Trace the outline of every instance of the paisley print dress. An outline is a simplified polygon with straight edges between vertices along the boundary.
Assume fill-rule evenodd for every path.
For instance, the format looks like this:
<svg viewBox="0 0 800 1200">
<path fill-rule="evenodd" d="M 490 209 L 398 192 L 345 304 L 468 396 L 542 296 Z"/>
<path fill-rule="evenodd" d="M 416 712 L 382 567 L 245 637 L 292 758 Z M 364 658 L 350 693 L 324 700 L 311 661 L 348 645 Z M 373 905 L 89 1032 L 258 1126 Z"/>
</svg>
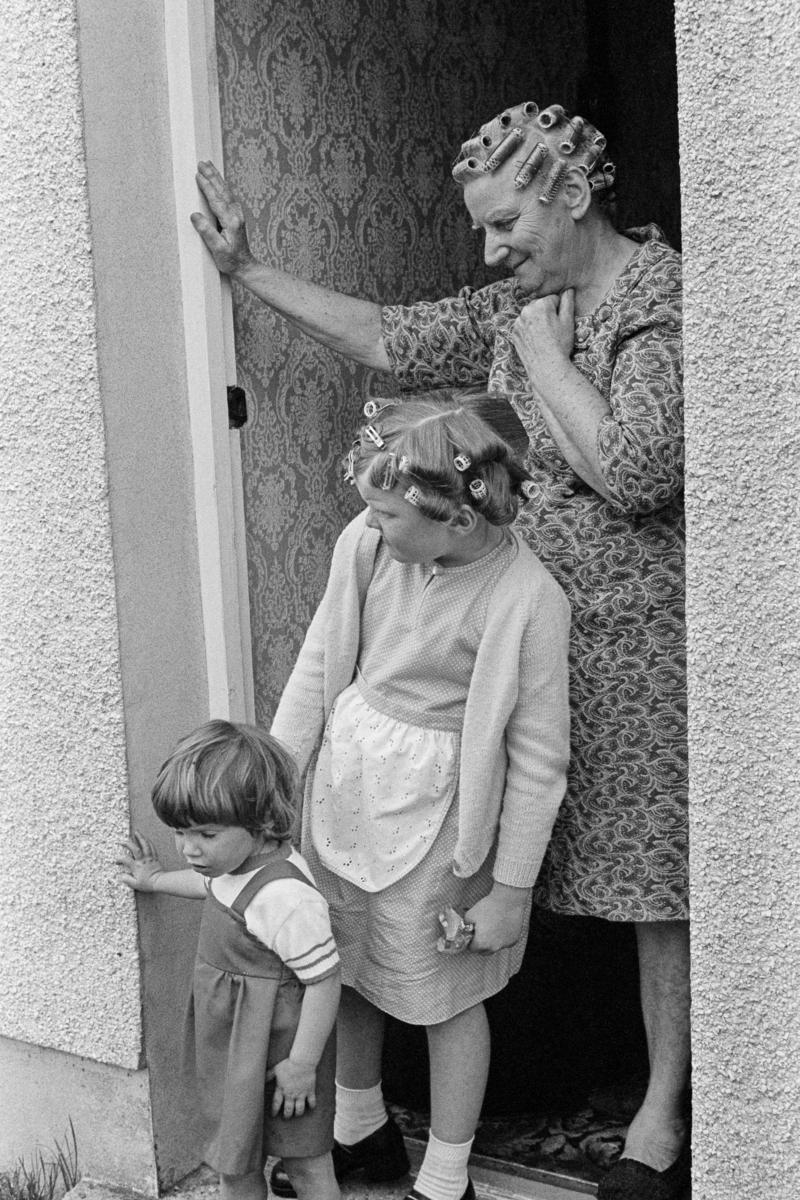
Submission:
<svg viewBox="0 0 800 1200">
<path fill-rule="evenodd" d="M 653 225 L 626 232 L 639 246 L 599 308 L 576 322 L 573 363 L 607 400 L 611 410 L 599 429 L 598 450 L 610 501 L 600 496 L 571 470 L 548 431 L 509 335 L 526 299 L 510 279 L 479 290 L 463 289 L 456 298 L 383 309 L 384 344 L 402 388 L 416 390 L 487 383 L 491 393 L 507 396 L 531 439 L 527 464 L 539 488 L 518 517 L 518 529 L 564 589 L 572 605 L 571 666 L 572 754 L 568 789 L 534 893 L 536 902 L 557 912 L 625 921 L 671 920 L 688 916 L 688 871 L 685 654 L 683 591 L 684 544 L 680 258 Z"/>
</svg>

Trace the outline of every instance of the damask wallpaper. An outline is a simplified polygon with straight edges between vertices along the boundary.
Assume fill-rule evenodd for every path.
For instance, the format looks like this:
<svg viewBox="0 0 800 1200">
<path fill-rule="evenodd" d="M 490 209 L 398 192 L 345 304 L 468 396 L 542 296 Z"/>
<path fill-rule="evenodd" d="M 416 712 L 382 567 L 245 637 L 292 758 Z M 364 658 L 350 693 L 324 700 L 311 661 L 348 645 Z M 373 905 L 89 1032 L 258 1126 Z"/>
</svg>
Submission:
<svg viewBox="0 0 800 1200">
<path fill-rule="evenodd" d="M 493 0 L 217 0 L 216 17 L 225 171 L 248 211 L 251 241 L 256 253 L 301 276 L 386 304 L 446 295 L 466 283 L 485 282 L 480 248 L 449 171 L 462 139 L 507 104 L 529 98 L 574 106 L 585 58 L 584 0 L 556 3 Z M 392 380 L 359 368 L 295 331 L 237 287 L 234 296 L 238 382 L 247 392 L 250 417 L 242 435 L 257 717 L 267 725 L 325 582 L 330 553 L 337 534 L 358 508 L 358 499 L 342 480 L 339 465 L 366 395 L 395 392 Z"/>
</svg>

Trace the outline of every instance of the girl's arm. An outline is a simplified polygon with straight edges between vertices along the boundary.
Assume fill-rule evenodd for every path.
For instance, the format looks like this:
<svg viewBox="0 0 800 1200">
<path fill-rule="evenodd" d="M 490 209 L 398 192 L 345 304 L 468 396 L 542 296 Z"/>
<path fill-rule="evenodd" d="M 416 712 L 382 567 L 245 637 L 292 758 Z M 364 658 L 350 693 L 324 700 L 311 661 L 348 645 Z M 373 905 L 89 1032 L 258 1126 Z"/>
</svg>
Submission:
<svg viewBox="0 0 800 1200">
<path fill-rule="evenodd" d="M 388 371 L 389 361 L 381 337 L 381 309 L 378 304 L 344 295 L 302 280 L 257 260 L 250 250 L 242 207 L 212 162 L 200 162 L 196 179 L 219 226 L 219 230 L 201 213 L 192 213 L 191 221 L 210 252 L 218 269 L 240 283 L 261 300 L 303 331 L 324 345 L 372 368 Z"/>
<path fill-rule="evenodd" d="M 306 1108 L 314 1108 L 316 1104 L 316 1070 L 335 1022 L 338 1009 L 341 987 L 340 970 L 336 971 L 317 983 L 307 984 L 302 1003 L 298 1026 L 289 1056 L 277 1064 L 268 1078 L 274 1077 L 276 1083 L 271 1110 L 274 1117 L 282 1111 L 285 1117 L 302 1116 Z"/>
<path fill-rule="evenodd" d="M 522 934 L 527 901 L 531 888 L 513 886 L 494 881 L 492 890 L 465 913 L 464 920 L 475 924 L 475 933 L 469 947 L 472 952 L 492 953 L 515 944 Z"/>
<path fill-rule="evenodd" d="M 162 866 L 151 843 L 139 833 L 134 833 L 124 844 L 128 854 L 114 861 L 122 868 L 117 879 L 136 891 L 162 893 L 184 898 L 204 898 L 206 894 L 205 884 L 201 876 L 191 869 L 171 871 L 166 871 Z"/>
</svg>

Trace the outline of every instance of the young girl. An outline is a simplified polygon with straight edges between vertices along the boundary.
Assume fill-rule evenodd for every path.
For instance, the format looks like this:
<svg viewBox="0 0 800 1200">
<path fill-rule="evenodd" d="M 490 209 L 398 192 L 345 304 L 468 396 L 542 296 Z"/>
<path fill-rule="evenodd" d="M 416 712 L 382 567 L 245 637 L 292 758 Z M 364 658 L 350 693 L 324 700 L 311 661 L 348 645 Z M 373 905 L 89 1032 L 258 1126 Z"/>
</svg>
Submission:
<svg viewBox="0 0 800 1200">
<path fill-rule="evenodd" d="M 338 1200 L 339 1194 L 331 1159 L 335 1055 L 333 1031 L 340 992 L 340 968 L 325 901 L 313 885 L 309 869 L 289 842 L 296 825 L 298 791 L 296 765 L 275 739 L 254 727 L 213 720 L 179 742 L 160 770 L 151 798 L 159 818 L 174 829 L 176 842 L 190 869 L 164 871 L 147 839 L 135 833 L 127 843 L 120 880 L 136 890 L 205 899 L 196 960 L 189 1024 L 201 1104 L 213 1133 L 206 1161 L 220 1173 L 221 1200 L 266 1200 L 264 1165 L 268 1154 L 280 1154 L 298 1196 L 315 1200 Z"/>
<path fill-rule="evenodd" d="M 380 1081 L 384 1013 L 426 1027 L 431 1071 L 431 1128 L 427 1150 L 413 1194 L 429 1200 L 455 1200 L 473 1195 L 466 1167 L 489 1071 L 489 1033 L 483 1000 L 500 990 L 520 965 L 526 938 L 530 895 L 565 787 L 568 752 L 567 653 L 569 606 L 558 585 L 510 528 L 527 475 L 505 443 L 469 409 L 457 403 L 414 400 L 403 403 L 369 401 L 346 468 L 367 509 L 344 530 L 334 551 L 329 582 L 275 716 L 273 732 L 292 749 L 306 777 L 302 846 L 331 911 L 345 982 L 339 1018 L 334 1163 L 338 1179 L 360 1168 L 371 1178 L 399 1177 L 408 1168 L 399 1132 L 384 1110 Z M 293 1194 L 278 1164 L 270 1179 L 277 1195 Z"/>
</svg>

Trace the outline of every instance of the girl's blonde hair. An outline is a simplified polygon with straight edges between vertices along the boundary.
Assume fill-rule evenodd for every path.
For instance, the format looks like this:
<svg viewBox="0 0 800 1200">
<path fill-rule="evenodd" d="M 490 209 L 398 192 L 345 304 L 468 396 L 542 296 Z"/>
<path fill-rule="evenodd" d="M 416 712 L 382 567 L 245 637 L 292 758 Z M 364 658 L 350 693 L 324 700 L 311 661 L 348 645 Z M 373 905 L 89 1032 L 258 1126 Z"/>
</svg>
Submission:
<svg viewBox="0 0 800 1200">
<path fill-rule="evenodd" d="M 299 778 L 294 760 L 282 745 L 265 731 L 250 725 L 213 719 L 181 739 L 161 767 L 152 792 L 152 800 L 156 813 L 165 824 L 177 829 L 199 824 L 236 825 L 255 835 L 262 834 L 280 841 L 290 840 L 295 836 L 299 806 Z"/>
<path fill-rule="evenodd" d="M 346 478 L 352 481 L 365 474 L 369 485 L 386 490 L 401 487 L 404 497 L 430 519 L 447 523 L 467 504 L 494 526 L 509 525 L 516 517 L 524 485 L 532 479 L 510 445 L 476 412 L 482 403 L 498 403 L 483 391 L 451 392 L 452 399 L 414 398 L 407 400 L 374 399 L 365 405 L 366 423 L 359 430 L 344 466 Z"/>
</svg>

